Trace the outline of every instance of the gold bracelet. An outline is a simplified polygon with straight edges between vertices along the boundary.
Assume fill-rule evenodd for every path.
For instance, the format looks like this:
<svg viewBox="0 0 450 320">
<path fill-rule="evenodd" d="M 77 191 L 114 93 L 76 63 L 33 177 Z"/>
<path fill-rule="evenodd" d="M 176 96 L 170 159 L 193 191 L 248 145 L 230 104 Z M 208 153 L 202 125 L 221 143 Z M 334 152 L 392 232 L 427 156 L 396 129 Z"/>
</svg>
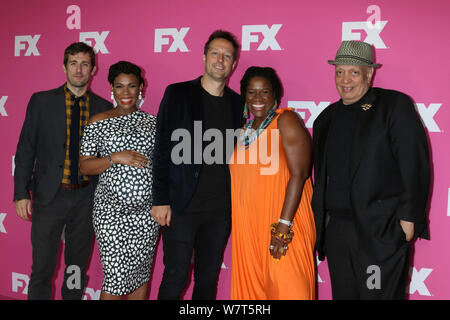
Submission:
<svg viewBox="0 0 450 320">
<path fill-rule="evenodd" d="M 280 241 L 284 244 L 286 245 L 290 243 L 291 242 L 294 235 L 293 229 L 292 231 L 291 229 L 289 233 L 285 233 L 279 232 L 277 231 L 278 223 L 273 223 L 271 226 L 271 233 L 274 238 Z"/>
</svg>

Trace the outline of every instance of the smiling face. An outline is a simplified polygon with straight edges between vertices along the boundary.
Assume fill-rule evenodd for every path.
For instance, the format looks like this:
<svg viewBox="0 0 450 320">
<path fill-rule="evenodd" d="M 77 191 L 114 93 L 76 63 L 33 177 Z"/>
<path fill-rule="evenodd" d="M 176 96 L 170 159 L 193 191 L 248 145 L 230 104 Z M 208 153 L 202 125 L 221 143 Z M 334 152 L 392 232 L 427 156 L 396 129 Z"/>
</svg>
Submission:
<svg viewBox="0 0 450 320">
<path fill-rule="evenodd" d="M 336 65 L 335 72 L 335 81 L 337 90 L 344 104 L 347 105 L 354 103 L 361 99 L 368 90 L 370 86 L 371 81 L 373 74 L 373 68 L 364 66 L 344 65 Z"/>
<path fill-rule="evenodd" d="M 219 82 L 225 82 L 235 66 L 234 53 L 234 48 L 231 42 L 225 39 L 221 38 L 217 38 L 210 42 L 209 47 L 207 53 L 203 57 L 203 62 L 205 66 L 205 70 L 204 77 Z"/>
<path fill-rule="evenodd" d="M 122 110 L 132 111 L 137 109 L 136 105 L 140 90 L 142 90 L 143 84 L 139 84 L 138 78 L 133 74 L 127 74 L 121 73 L 114 79 L 114 83 L 110 86 L 113 93 L 115 101 L 117 102 L 119 108 L 124 109 Z"/>
<path fill-rule="evenodd" d="M 87 88 L 88 83 L 91 77 L 96 72 L 96 67 L 92 67 L 91 61 L 91 57 L 88 53 L 80 52 L 74 55 L 69 54 L 68 57 L 67 64 L 62 66 L 67 78 L 67 86 L 73 91 L 72 89 L 80 89 Z"/>
<path fill-rule="evenodd" d="M 275 101 L 273 90 L 271 84 L 267 78 L 261 77 L 255 77 L 251 78 L 247 87 L 245 99 L 246 100 L 246 104 L 249 110 L 254 116 L 254 125 L 257 126 L 264 120 L 274 105 Z"/>
</svg>

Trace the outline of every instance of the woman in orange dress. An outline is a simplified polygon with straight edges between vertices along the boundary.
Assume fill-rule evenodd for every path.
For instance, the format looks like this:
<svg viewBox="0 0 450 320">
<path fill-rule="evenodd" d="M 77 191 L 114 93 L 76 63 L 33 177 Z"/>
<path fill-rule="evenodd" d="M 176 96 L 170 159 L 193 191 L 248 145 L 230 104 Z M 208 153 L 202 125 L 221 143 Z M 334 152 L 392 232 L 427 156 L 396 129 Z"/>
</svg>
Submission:
<svg viewBox="0 0 450 320">
<path fill-rule="evenodd" d="M 232 255 L 231 278 L 231 300 L 274 300 L 315 299 L 315 262 L 314 258 L 315 228 L 313 214 L 310 204 L 313 189 L 310 177 L 311 167 L 311 149 L 309 136 L 298 115 L 290 109 L 277 110 L 277 104 L 282 96 L 282 85 L 273 68 L 249 67 L 241 81 L 241 94 L 246 103 L 246 107 L 255 117 L 244 126 L 230 162 L 232 201 Z"/>
</svg>

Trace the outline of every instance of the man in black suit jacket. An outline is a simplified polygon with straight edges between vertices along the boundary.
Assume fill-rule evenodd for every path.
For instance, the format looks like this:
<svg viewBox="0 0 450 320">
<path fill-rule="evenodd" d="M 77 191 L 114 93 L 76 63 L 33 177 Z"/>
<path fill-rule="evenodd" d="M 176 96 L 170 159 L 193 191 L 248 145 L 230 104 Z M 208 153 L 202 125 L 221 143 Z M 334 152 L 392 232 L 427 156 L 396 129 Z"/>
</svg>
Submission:
<svg viewBox="0 0 450 320">
<path fill-rule="evenodd" d="M 206 69 L 202 77 L 190 81 L 168 85 L 158 111 L 155 147 L 153 162 L 153 200 L 152 215 L 162 228 L 165 270 L 159 292 L 158 299 L 179 299 L 187 282 L 192 255 L 194 249 L 194 272 L 195 284 L 192 299 L 215 299 L 217 287 L 217 280 L 222 261 L 223 251 L 226 245 L 230 229 L 230 181 L 225 144 L 225 131 L 239 129 L 243 123 L 243 107 L 240 96 L 225 85 L 236 64 L 239 46 L 234 36 L 228 32 L 218 30 L 211 35 L 205 45 L 203 60 Z M 205 142 L 202 138 L 205 131 L 213 132 L 215 130 L 224 138 L 217 152 L 223 152 L 222 160 L 211 163 L 204 160 Z M 185 142 L 185 148 L 179 148 Z"/>
<path fill-rule="evenodd" d="M 28 290 L 28 299 L 51 299 L 51 280 L 54 275 L 62 232 L 65 226 L 65 274 L 61 292 L 63 299 L 81 299 L 86 282 L 86 271 L 92 247 L 93 235 L 91 212 L 96 179 L 91 181 L 89 177 L 80 175 L 78 163 L 80 138 L 89 117 L 112 108 L 112 104 L 89 91 L 88 86 L 89 81 L 96 71 L 94 50 L 89 46 L 81 42 L 72 44 L 65 50 L 63 68 L 67 78 L 67 83 L 56 89 L 34 93 L 29 102 L 18 144 L 15 159 L 14 184 L 14 199 L 17 214 L 26 221 L 32 216 L 31 238 L 33 263 Z"/>
<path fill-rule="evenodd" d="M 370 87 L 374 71 L 379 65 L 373 63 L 372 48 L 369 44 L 358 41 L 343 41 L 334 60 L 328 63 L 335 65 L 335 76 L 336 88 L 342 99 L 323 110 L 314 123 L 313 132 L 315 188 L 312 201 L 317 231 L 316 247 L 321 261 L 327 256 L 334 299 L 404 299 L 409 269 L 411 242 L 414 236 L 428 239 L 428 226 L 426 218 L 426 210 L 429 191 L 430 171 L 428 146 L 425 131 L 411 99 L 404 94 L 396 91 Z"/>
</svg>

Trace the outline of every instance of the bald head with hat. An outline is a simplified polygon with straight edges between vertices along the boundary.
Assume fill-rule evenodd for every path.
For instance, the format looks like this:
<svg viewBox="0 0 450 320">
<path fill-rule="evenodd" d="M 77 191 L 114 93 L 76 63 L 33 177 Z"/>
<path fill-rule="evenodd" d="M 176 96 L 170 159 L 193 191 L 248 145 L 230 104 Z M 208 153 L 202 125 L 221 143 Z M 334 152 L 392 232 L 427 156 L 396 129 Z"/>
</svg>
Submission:
<svg viewBox="0 0 450 320">
<path fill-rule="evenodd" d="M 430 158 L 426 133 L 413 101 L 407 94 L 395 90 L 371 86 L 374 71 L 379 65 L 374 62 L 374 49 L 370 44 L 359 41 L 342 41 L 334 59 L 327 62 L 335 67 L 335 83 L 341 99 L 327 106 L 316 118 L 313 124 L 314 176 L 314 188 L 311 202 L 316 226 L 316 247 L 320 261 L 327 258 L 333 299 L 342 300 L 396 300 L 405 299 L 412 243 L 415 237 L 429 238 L 427 210 L 430 188 Z M 375 263 L 383 284 L 375 288 L 368 285 L 368 271 Z"/>
<path fill-rule="evenodd" d="M 373 62 L 373 49 L 370 44 L 360 41 L 350 40 L 352 41 L 343 41 L 337 52 L 334 60 L 328 60 L 328 64 L 335 65 L 335 81 L 337 90 L 344 104 L 349 105 L 359 101 L 365 94 L 371 85 L 374 69 L 381 65 Z"/>
</svg>

